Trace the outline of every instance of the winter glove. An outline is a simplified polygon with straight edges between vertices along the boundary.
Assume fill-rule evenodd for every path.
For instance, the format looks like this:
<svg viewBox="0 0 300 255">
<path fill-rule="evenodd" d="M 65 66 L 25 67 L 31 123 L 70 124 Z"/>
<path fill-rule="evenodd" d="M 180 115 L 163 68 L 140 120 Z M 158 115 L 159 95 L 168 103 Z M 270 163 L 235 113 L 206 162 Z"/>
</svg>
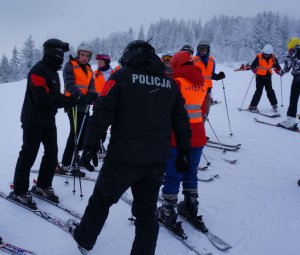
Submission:
<svg viewBox="0 0 300 255">
<path fill-rule="evenodd" d="M 225 73 L 221 71 L 221 72 L 218 73 L 216 77 L 216 80 L 220 80 L 225 78 Z"/>
<path fill-rule="evenodd" d="M 89 104 L 93 104 L 96 100 L 98 96 L 98 94 L 94 92 L 92 92 L 86 95 L 86 103 Z"/>
<path fill-rule="evenodd" d="M 95 170 L 94 167 L 94 166 L 97 167 L 98 165 L 98 159 L 96 151 L 92 150 L 84 150 L 82 155 L 81 160 L 83 164 L 88 171 L 93 172 Z M 93 163 L 93 165 L 90 164 L 91 160 Z"/>
<path fill-rule="evenodd" d="M 279 69 L 275 69 L 275 73 L 279 75 L 279 76 L 283 76 L 283 74 L 282 70 Z"/>
<path fill-rule="evenodd" d="M 252 69 L 252 71 L 255 75 L 257 73 L 257 69 L 255 68 L 256 69 Z"/>
<path fill-rule="evenodd" d="M 78 95 L 74 95 L 72 94 L 71 96 L 67 97 L 65 95 L 65 103 L 64 107 L 67 108 L 71 108 L 77 105 L 79 98 L 79 96 Z"/>
<path fill-rule="evenodd" d="M 185 150 L 181 151 L 178 150 L 178 153 L 175 164 L 176 168 L 176 171 L 180 173 L 184 173 L 188 171 L 190 167 L 190 161 L 189 152 Z"/>
</svg>

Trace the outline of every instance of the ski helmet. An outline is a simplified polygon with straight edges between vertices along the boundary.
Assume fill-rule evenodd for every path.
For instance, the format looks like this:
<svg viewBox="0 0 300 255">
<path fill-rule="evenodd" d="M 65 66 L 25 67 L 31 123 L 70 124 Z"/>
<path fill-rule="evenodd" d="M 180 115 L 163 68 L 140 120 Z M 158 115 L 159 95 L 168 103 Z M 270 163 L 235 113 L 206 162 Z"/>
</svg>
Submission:
<svg viewBox="0 0 300 255">
<path fill-rule="evenodd" d="M 192 46 L 190 45 L 184 45 L 181 49 L 180 51 L 186 51 L 190 53 L 192 56 L 194 54 L 194 50 Z"/>
<path fill-rule="evenodd" d="M 292 38 L 290 38 L 287 44 L 288 50 L 294 49 L 296 46 L 300 46 L 300 38 L 294 37 Z"/>
<path fill-rule="evenodd" d="M 92 49 L 92 48 L 89 44 L 85 43 L 82 43 L 78 46 L 77 51 L 77 58 L 79 55 L 80 51 L 85 51 L 90 53 L 92 57 L 93 52 Z"/>
<path fill-rule="evenodd" d="M 168 61 L 170 61 L 172 57 L 172 54 L 170 53 L 166 53 L 164 54 L 163 54 L 161 58 L 163 62 Z"/>
<path fill-rule="evenodd" d="M 58 39 L 54 38 L 46 40 L 43 45 L 44 50 L 44 54 L 49 56 L 52 57 L 64 60 L 64 53 L 68 51 L 69 51 L 69 44 Z"/>
<path fill-rule="evenodd" d="M 192 56 L 189 52 L 185 51 L 179 51 L 172 57 L 171 62 L 172 69 L 174 70 L 179 67 L 185 65 L 193 65 L 193 60 Z"/>
<path fill-rule="evenodd" d="M 147 42 L 143 40 L 136 40 L 129 43 L 124 50 L 121 59 L 121 64 L 122 66 L 126 66 L 127 62 L 134 56 L 140 53 L 145 52 L 150 52 L 155 53 L 155 49 Z"/>
<path fill-rule="evenodd" d="M 268 44 L 264 46 L 263 49 L 263 53 L 268 54 L 273 54 L 273 47 L 269 44 Z"/>
<path fill-rule="evenodd" d="M 103 60 L 107 65 L 110 64 L 111 60 L 111 57 L 107 54 L 96 54 L 96 60 Z"/>
</svg>

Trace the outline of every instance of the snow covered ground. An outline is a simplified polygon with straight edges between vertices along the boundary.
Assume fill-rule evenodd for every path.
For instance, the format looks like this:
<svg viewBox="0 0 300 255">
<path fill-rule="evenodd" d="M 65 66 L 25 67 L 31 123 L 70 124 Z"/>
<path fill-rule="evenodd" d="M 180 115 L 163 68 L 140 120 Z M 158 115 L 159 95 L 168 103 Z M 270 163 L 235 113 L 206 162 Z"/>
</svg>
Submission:
<svg viewBox="0 0 300 255">
<path fill-rule="evenodd" d="M 231 144 L 242 143 L 241 149 L 237 152 L 228 152 L 224 154 L 218 150 L 207 148 L 203 151 L 211 164 L 206 173 L 219 173 L 219 178 L 209 183 L 199 182 L 199 209 L 207 226 L 212 232 L 231 244 L 233 248 L 225 253 L 232 255 L 295 255 L 300 253 L 300 189 L 297 185 L 297 181 L 300 177 L 299 161 L 300 149 L 300 134 L 274 127 L 258 124 L 253 121 L 254 117 L 275 123 L 284 120 L 288 103 L 291 80 L 290 74 L 283 77 L 283 93 L 284 107 L 279 107 L 282 118 L 271 119 L 246 112 L 239 112 L 237 109 L 241 104 L 252 76 L 252 72 L 232 72 L 237 65 L 217 66 L 217 71 L 223 70 L 227 76 L 224 81 L 233 135 L 229 135 L 229 131 L 221 81 L 214 83 L 213 97 L 223 103 L 211 107 L 210 122 L 222 142 Z M 0 198 L 0 234 L 6 241 L 31 250 L 41 255 L 54 255 L 79 254 L 76 246 L 70 235 L 26 210 Z M 9 192 L 9 185 L 12 181 L 15 166 L 22 140 L 22 135 L 19 118 L 26 85 L 26 79 L 15 83 L 1 84 L 0 117 L 1 121 L 0 130 L 0 186 L 2 191 Z M 129 254 L 134 234 L 134 228 L 127 219 L 131 216 L 130 207 L 122 201 L 112 207 L 107 221 L 94 249 L 90 254 L 111 254 L 118 255 Z M 65 178 L 55 177 L 54 187 L 62 202 L 72 208 L 83 213 L 93 187 L 92 182 L 83 182 L 83 200 L 79 196 L 79 186 L 77 181 L 77 195 L 72 194 L 73 187 L 64 185 Z M 161 229 L 158 241 L 156 254 L 161 255 L 177 254 L 188 255 L 195 254 L 188 250 L 165 230 Z M 57 116 L 59 159 L 61 158 L 69 130 L 68 118 L 61 109 Z M 223 253 L 212 246 L 204 236 L 183 223 L 190 240 L 197 246 L 218 255 Z M 71 218 L 68 214 L 44 202 L 38 202 L 39 207 L 65 219 Z M 264 93 L 258 108 L 265 113 L 272 113 L 270 105 Z M 280 105 L 280 78 L 274 74 L 273 85 Z M 255 88 L 254 79 L 243 107 L 248 106 Z M 232 165 L 224 161 L 223 158 L 238 159 L 237 163 Z M 210 128 L 206 123 L 207 135 L 216 140 Z M 42 154 L 42 147 L 34 167 L 38 168 Z M 88 173 L 88 176 L 96 177 L 97 173 Z M 37 177 L 34 173 L 30 175 L 32 180 Z M 205 165 L 204 158 L 199 165 Z"/>
</svg>

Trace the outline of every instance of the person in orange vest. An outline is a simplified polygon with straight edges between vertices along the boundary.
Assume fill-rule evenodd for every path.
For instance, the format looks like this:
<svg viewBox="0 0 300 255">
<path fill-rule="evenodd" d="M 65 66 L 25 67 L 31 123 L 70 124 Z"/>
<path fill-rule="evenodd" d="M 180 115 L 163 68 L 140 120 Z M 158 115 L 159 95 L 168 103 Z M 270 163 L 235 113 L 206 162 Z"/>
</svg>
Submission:
<svg viewBox="0 0 300 255">
<path fill-rule="evenodd" d="M 179 203 L 177 208 L 179 213 L 195 220 L 200 225 L 202 230 L 206 233 L 207 229 L 200 216 L 198 216 L 198 191 L 197 168 L 199 164 L 203 147 L 206 143 L 206 136 L 202 113 L 202 104 L 204 104 L 207 91 L 200 68 L 195 65 L 192 57 L 188 52 L 180 51 L 175 54 L 171 59 L 171 63 L 173 71 L 173 78 L 178 85 L 185 101 L 185 108 L 187 111 L 192 132 L 191 145 L 190 151 L 184 153 L 177 149 L 178 144 L 172 131 L 171 141 L 170 156 L 168 161 L 162 189 L 163 205 L 157 209 L 157 214 L 160 220 L 167 226 L 179 226 L 176 224 L 177 216 L 176 209 L 180 184 L 182 181 L 184 201 Z M 190 165 L 185 168 L 178 167 L 177 154 L 189 159 Z"/>
<path fill-rule="evenodd" d="M 88 105 L 93 103 L 97 99 L 97 94 L 95 90 L 93 75 L 93 72 L 89 63 L 91 59 L 92 55 L 92 51 L 91 46 L 85 43 L 83 43 L 78 46 L 76 58 L 70 57 L 70 61 L 65 65 L 63 70 L 63 74 L 65 89 L 65 95 L 68 96 L 72 93 L 80 96 L 79 104 L 77 107 L 77 124 L 76 122 L 77 135 L 79 135 L 80 130 L 82 126 L 81 134 L 78 141 L 78 151 L 82 150 L 82 143 L 86 125 L 89 114 L 88 109 Z M 74 138 L 74 119 L 73 112 L 71 108 L 65 109 L 68 115 L 70 122 L 70 132 L 63 155 L 62 160 L 62 166 L 56 170 L 58 172 L 64 174 L 71 168 L 72 170 L 71 172 L 76 175 L 85 176 L 85 173 L 76 171 L 71 167 L 72 159 L 74 164 L 74 151 L 75 147 Z M 85 122 L 83 124 L 83 121 L 86 114 Z"/>
<path fill-rule="evenodd" d="M 220 80 L 225 78 L 225 73 L 221 71 L 217 75 L 215 72 L 215 62 L 214 58 L 210 55 L 210 45 L 208 41 L 207 40 L 203 40 L 198 43 L 196 56 L 194 58 L 194 62 L 196 66 L 200 67 L 201 70 L 203 75 L 204 81 L 207 87 L 206 103 L 203 109 L 205 109 L 205 115 L 209 115 L 210 106 L 213 100 L 211 95 L 211 91 L 213 86 L 213 84 L 212 80 Z"/>
<path fill-rule="evenodd" d="M 95 89 L 99 97 L 101 94 L 103 87 L 105 83 L 108 79 L 112 73 L 113 71 L 112 67 L 110 65 L 111 59 L 109 55 L 105 54 L 97 54 L 96 57 L 98 68 L 98 69 L 94 71 L 94 77 Z"/>
<path fill-rule="evenodd" d="M 267 95 L 274 112 L 277 112 L 277 99 L 274 91 L 272 87 L 272 70 L 273 68 L 278 75 L 281 69 L 277 59 L 274 54 L 273 48 L 269 43 L 263 47 L 262 53 L 258 54 L 252 63 L 251 66 L 252 71 L 256 74 L 256 90 L 254 94 L 250 104 L 248 108 L 249 111 L 258 112 L 257 106 L 262 96 L 263 88 L 265 88 Z"/>
<path fill-rule="evenodd" d="M 164 63 L 166 67 L 166 71 L 165 72 L 167 76 L 172 77 L 172 75 L 173 71 L 172 73 L 171 62 L 172 54 L 170 53 L 166 53 L 162 55 L 161 59 L 163 63 Z"/>
</svg>

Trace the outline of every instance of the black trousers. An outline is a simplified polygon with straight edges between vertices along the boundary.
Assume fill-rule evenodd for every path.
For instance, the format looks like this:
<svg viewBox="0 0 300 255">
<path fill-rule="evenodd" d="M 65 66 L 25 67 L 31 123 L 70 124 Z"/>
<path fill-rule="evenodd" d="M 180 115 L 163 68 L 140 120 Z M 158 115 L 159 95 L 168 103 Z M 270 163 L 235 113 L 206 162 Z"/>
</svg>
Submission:
<svg viewBox="0 0 300 255">
<path fill-rule="evenodd" d="M 75 147 L 74 132 L 74 124 L 72 111 L 70 110 L 68 113 L 69 120 L 70 124 L 70 132 L 67 141 L 65 149 L 63 154 L 62 163 L 63 165 L 68 166 L 71 164 L 72 159 Z M 84 112 L 78 112 L 77 115 L 77 135 L 79 135 L 80 130 L 85 114 Z M 83 127 L 80 138 L 78 142 L 78 151 L 82 150 L 82 146 L 84 133 L 86 128 L 88 119 L 88 114 L 83 125 Z"/>
<path fill-rule="evenodd" d="M 252 106 L 257 106 L 261 98 L 263 92 L 263 88 L 265 87 L 266 93 L 271 105 L 277 105 L 277 99 L 274 91 L 272 87 L 272 81 L 271 77 L 269 78 L 262 77 L 258 76 L 256 76 L 256 90 L 253 96 L 252 100 L 250 104 Z"/>
<path fill-rule="evenodd" d="M 300 91 L 300 74 L 294 76 L 292 83 L 290 95 L 290 99 L 289 106 L 287 114 L 288 116 L 293 117 L 295 118 L 297 113 L 297 108 Z"/>
<path fill-rule="evenodd" d="M 21 151 L 20 151 L 15 170 L 14 181 L 14 192 L 18 195 L 23 194 L 28 191 L 29 187 L 29 183 L 30 171 L 36 159 L 39 149 L 41 142 L 44 147 L 44 154 L 40 165 L 38 178 L 37 181 L 37 186 L 44 188 L 51 187 L 57 162 L 57 155 L 58 151 L 57 144 L 57 133 L 56 126 L 48 127 L 36 126 L 38 125 L 26 126 L 22 125 L 23 131 L 23 143 Z"/>
<path fill-rule="evenodd" d="M 135 226 L 135 237 L 130 255 L 154 255 L 155 251 L 159 228 L 156 216 L 156 206 L 166 164 L 140 165 L 125 164 L 112 161 L 106 158 L 99 175 L 93 192 L 80 224 L 75 230 L 74 237 L 77 242 L 86 249 L 91 250 L 95 243 L 97 238 L 101 231 L 109 213 L 109 208 L 118 201 L 122 194 L 130 187 L 133 195 L 132 214 L 136 217 Z"/>
</svg>

